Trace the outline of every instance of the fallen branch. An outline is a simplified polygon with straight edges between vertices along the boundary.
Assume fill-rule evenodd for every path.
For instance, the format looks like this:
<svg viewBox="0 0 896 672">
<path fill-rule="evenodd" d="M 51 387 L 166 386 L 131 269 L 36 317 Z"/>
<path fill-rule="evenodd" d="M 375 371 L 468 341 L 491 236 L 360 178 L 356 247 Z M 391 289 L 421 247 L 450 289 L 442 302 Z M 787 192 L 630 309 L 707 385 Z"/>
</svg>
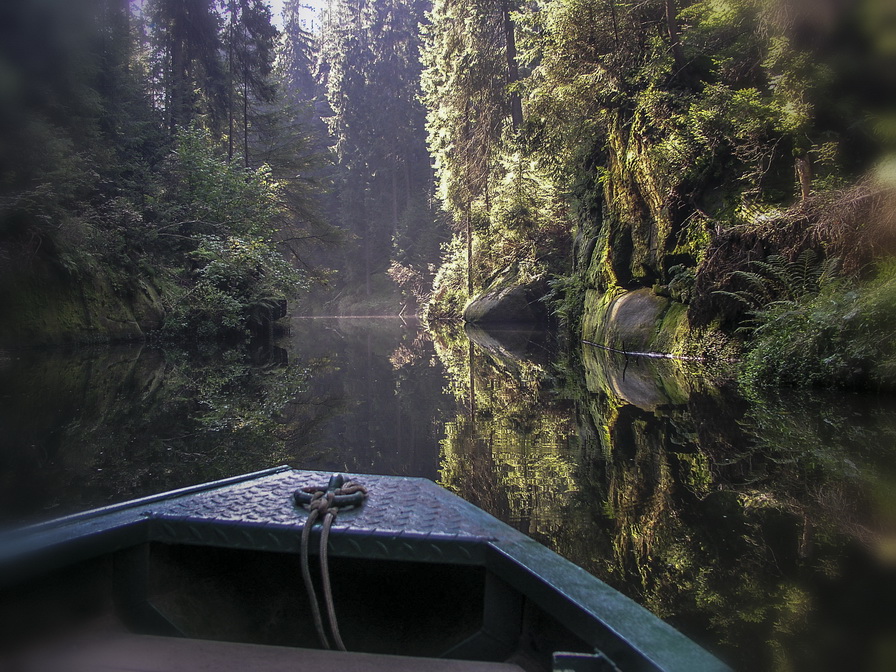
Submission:
<svg viewBox="0 0 896 672">
<path fill-rule="evenodd" d="M 583 339 L 582 342 L 587 345 L 611 352 L 624 355 L 627 357 L 655 359 L 666 359 L 684 361 L 693 361 L 704 362 L 709 361 L 708 358 L 691 356 L 677 355 L 671 353 L 627 351 L 623 349 L 619 349 L 593 342 Z"/>
</svg>

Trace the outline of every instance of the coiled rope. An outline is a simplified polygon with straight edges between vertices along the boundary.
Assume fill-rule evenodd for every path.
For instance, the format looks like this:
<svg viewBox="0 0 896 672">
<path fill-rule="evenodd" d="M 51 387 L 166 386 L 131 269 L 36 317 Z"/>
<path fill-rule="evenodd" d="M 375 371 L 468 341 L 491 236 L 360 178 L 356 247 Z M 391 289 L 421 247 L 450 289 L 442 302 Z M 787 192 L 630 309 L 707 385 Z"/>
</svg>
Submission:
<svg viewBox="0 0 896 672">
<path fill-rule="evenodd" d="M 339 631 L 334 606 L 328 566 L 328 544 L 330 529 L 340 510 L 362 505 L 367 496 L 367 489 L 362 485 L 346 479 L 341 475 L 333 475 L 325 490 L 314 485 L 294 491 L 294 497 L 296 504 L 307 507 L 310 512 L 302 531 L 300 555 L 303 579 L 310 603 L 316 630 L 322 646 L 326 649 L 331 649 L 324 627 L 320 610 L 309 567 L 309 548 L 310 530 L 322 516 L 322 528 L 319 551 L 322 587 L 330 628 L 335 646 L 342 651 L 346 650 Z"/>
</svg>

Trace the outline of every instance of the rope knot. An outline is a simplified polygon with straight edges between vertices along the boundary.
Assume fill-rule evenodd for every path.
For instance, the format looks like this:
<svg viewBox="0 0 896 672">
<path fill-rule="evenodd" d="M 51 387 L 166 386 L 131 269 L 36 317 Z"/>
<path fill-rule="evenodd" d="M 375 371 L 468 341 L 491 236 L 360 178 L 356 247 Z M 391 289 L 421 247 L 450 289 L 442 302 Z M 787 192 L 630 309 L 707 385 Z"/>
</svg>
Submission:
<svg viewBox="0 0 896 672">
<path fill-rule="evenodd" d="M 309 510 L 309 515 L 303 527 L 301 541 L 301 557 L 303 577 L 308 594 L 318 635 L 324 648 L 330 648 L 324 629 L 308 563 L 308 551 L 310 531 L 320 517 L 323 521 L 319 551 L 321 574 L 324 596 L 334 643 L 341 650 L 346 650 L 339 633 L 331 591 L 327 559 L 328 539 L 331 526 L 341 508 L 349 508 L 362 505 L 367 496 L 367 488 L 340 475 L 333 475 L 325 490 L 317 486 L 309 486 L 296 490 L 293 496 L 297 505 L 305 507 Z"/>
<path fill-rule="evenodd" d="M 366 487 L 351 480 L 347 480 L 341 475 L 336 475 L 331 478 L 329 483 L 325 489 L 315 486 L 306 486 L 295 491 L 294 498 L 297 504 L 312 510 L 319 509 L 319 515 L 323 516 L 330 510 L 337 511 L 342 509 L 360 506 L 366 499 L 368 492 Z"/>
</svg>

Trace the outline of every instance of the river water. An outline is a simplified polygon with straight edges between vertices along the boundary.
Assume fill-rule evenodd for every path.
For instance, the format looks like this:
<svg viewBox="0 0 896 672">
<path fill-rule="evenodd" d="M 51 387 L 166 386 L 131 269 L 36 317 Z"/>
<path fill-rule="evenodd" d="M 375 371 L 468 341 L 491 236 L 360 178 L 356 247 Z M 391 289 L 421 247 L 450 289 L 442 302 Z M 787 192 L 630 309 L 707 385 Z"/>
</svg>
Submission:
<svg viewBox="0 0 896 672">
<path fill-rule="evenodd" d="M 724 373 L 663 361 L 630 360 L 591 349 L 569 353 L 543 332 L 465 330 L 454 325 L 427 332 L 418 323 L 392 319 L 296 319 L 289 334 L 272 344 L 241 348 L 132 346 L 17 352 L 0 360 L 0 525 L 31 522 L 169 489 L 282 464 L 309 469 L 418 476 L 433 479 L 573 560 L 673 624 L 739 670 L 893 670 L 896 663 L 896 397 L 783 391 L 744 396 Z"/>
</svg>

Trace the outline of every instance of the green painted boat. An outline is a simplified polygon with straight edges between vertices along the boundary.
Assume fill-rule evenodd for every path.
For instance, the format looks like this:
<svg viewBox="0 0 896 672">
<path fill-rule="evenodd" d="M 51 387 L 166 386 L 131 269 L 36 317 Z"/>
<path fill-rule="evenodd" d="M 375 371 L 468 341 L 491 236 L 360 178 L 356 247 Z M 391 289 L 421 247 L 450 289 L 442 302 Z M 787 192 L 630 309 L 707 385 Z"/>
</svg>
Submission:
<svg viewBox="0 0 896 672">
<path fill-rule="evenodd" d="M 185 670 L 301 670 L 308 669 L 473 672 L 715 671 L 728 669 L 722 662 L 633 601 L 535 541 L 426 479 L 352 474 L 350 484 L 324 473 L 280 467 L 131 501 L 0 534 L 0 623 L 0 668 L 30 671 L 131 670 L 166 672 Z"/>
</svg>

